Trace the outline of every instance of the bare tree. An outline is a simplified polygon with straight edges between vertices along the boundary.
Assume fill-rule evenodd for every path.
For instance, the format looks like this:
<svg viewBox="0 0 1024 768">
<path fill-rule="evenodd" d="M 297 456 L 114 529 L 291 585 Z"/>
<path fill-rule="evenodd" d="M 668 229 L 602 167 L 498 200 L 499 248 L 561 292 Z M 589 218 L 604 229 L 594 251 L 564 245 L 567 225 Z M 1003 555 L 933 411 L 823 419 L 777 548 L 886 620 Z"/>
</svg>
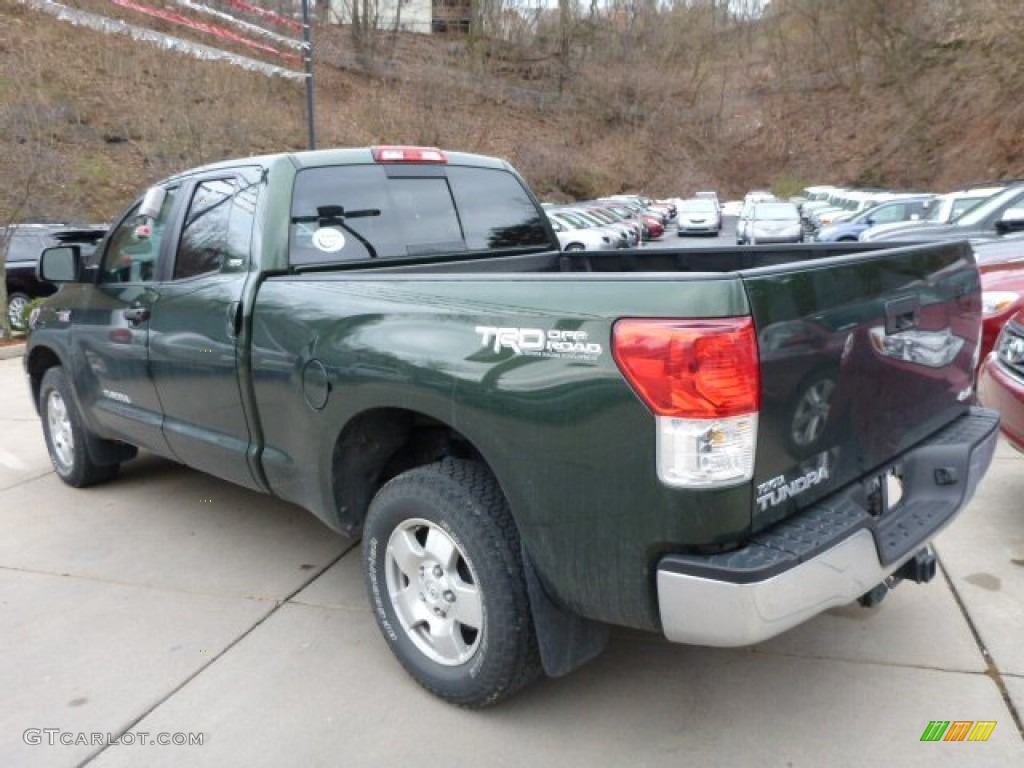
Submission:
<svg viewBox="0 0 1024 768">
<path fill-rule="evenodd" d="M 44 104 L 38 95 L 41 90 L 37 78 L 39 73 L 26 70 L 21 77 L 11 82 L 16 93 L 15 97 L 0 104 L 0 132 L 19 145 L 20 152 L 0 155 L 0 177 L 5 181 L 0 187 L 0 279 L 0 309 L 0 338 L 9 338 L 12 330 L 9 323 L 7 309 L 8 300 L 5 276 L 7 246 L 12 234 L 12 226 L 26 217 L 38 218 L 44 215 L 46 189 L 49 184 L 55 183 L 61 163 L 55 151 L 51 126 L 53 121 L 61 118 L 61 109 Z"/>
</svg>

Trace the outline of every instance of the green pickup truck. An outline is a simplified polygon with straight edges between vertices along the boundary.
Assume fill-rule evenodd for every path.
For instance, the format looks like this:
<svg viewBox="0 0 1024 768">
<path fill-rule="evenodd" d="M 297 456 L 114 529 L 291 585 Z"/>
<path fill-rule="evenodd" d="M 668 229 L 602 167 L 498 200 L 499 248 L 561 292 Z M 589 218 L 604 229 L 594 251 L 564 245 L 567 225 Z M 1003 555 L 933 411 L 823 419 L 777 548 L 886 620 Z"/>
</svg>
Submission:
<svg viewBox="0 0 1024 768">
<path fill-rule="evenodd" d="M 562 676 L 600 653 L 612 624 L 660 632 L 671 641 L 716 646 L 756 644 L 839 604 L 877 602 L 898 580 L 929 581 L 936 569 L 928 543 L 965 505 L 992 461 L 999 417 L 974 405 L 974 372 L 980 337 L 980 282 L 970 246 L 963 242 L 892 248 L 855 244 L 562 253 L 538 201 L 514 170 L 498 159 L 421 147 L 374 147 L 255 157 L 193 169 L 155 185 L 122 216 L 88 259 L 73 244 L 45 251 L 40 275 L 62 286 L 34 315 L 25 363 L 53 466 L 63 481 L 77 488 L 111 479 L 139 448 L 303 506 L 335 530 L 361 539 L 368 598 L 380 630 L 402 665 L 424 688 L 460 706 L 493 704 L 543 674 Z"/>
</svg>

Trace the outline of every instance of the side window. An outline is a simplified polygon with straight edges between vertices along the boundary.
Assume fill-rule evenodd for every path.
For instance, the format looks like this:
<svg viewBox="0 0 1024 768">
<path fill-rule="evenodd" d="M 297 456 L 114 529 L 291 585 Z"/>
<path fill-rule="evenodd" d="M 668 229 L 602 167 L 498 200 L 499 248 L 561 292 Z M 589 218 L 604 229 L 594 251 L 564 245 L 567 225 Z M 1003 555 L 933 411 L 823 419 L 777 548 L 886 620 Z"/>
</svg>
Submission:
<svg viewBox="0 0 1024 768">
<path fill-rule="evenodd" d="M 156 218 L 149 220 L 138 215 L 138 203 L 111 234 L 103 259 L 100 274 L 100 282 L 148 282 L 155 279 L 162 237 L 177 194 L 177 189 L 168 189 L 160 211 Z"/>
<path fill-rule="evenodd" d="M 510 247 L 533 247 L 550 245 L 549 236 L 535 203 L 531 200 L 521 182 L 512 174 L 493 170 L 455 166 L 449 169 L 448 174 L 465 233 L 466 244 L 470 250 L 492 249 Z"/>
<path fill-rule="evenodd" d="M 45 245 L 42 239 L 32 234 L 23 234 L 15 232 L 10 236 L 6 258 L 7 263 L 24 262 L 33 262 L 37 260 L 41 251 Z"/>
<path fill-rule="evenodd" d="M 179 280 L 211 272 L 219 272 L 230 260 L 229 237 L 232 203 L 236 188 L 235 179 L 204 180 L 195 189 L 186 214 L 173 271 L 173 280 Z"/>
<path fill-rule="evenodd" d="M 878 224 L 885 223 L 892 223 L 902 221 L 905 219 L 904 212 L 905 206 L 902 204 L 892 204 L 894 205 L 883 206 L 872 219 Z"/>
<path fill-rule="evenodd" d="M 256 181 L 244 182 L 233 198 L 228 223 L 226 260 L 223 266 L 223 271 L 237 272 L 246 270 L 249 264 L 256 214 L 256 208 L 260 187 Z"/>
</svg>

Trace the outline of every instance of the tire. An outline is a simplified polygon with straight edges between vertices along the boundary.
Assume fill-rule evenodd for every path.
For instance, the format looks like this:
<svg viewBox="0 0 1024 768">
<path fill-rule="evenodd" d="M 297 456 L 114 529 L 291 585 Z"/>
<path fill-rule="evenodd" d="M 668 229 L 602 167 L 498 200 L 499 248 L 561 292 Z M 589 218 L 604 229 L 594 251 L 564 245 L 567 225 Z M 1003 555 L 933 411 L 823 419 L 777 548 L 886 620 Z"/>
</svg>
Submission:
<svg viewBox="0 0 1024 768">
<path fill-rule="evenodd" d="M 575 252 L 582 251 L 586 250 L 585 245 L 578 243 L 573 243 L 566 246 L 565 251 L 570 252 Z"/>
<path fill-rule="evenodd" d="M 24 330 L 25 326 L 22 322 L 22 312 L 25 306 L 29 304 L 31 300 L 29 296 L 20 292 L 14 292 L 8 295 L 8 302 L 7 309 L 8 319 L 11 329 L 19 331 Z"/>
<path fill-rule="evenodd" d="M 365 523 L 362 546 L 368 595 L 380 631 L 405 670 L 425 689 L 451 703 L 472 709 L 493 704 L 541 676 L 541 664 L 527 596 L 518 534 L 505 499 L 493 475 L 475 462 L 448 459 L 399 474 L 381 489 L 371 503 Z"/>
<path fill-rule="evenodd" d="M 69 486 L 82 488 L 112 479 L 118 472 L 119 464 L 101 465 L 95 463 L 89 455 L 86 443 L 90 435 L 84 425 L 71 394 L 65 373 L 61 367 L 53 367 L 46 372 L 42 380 L 39 397 L 39 410 L 42 417 L 45 441 L 51 462 L 59 478 Z"/>
</svg>

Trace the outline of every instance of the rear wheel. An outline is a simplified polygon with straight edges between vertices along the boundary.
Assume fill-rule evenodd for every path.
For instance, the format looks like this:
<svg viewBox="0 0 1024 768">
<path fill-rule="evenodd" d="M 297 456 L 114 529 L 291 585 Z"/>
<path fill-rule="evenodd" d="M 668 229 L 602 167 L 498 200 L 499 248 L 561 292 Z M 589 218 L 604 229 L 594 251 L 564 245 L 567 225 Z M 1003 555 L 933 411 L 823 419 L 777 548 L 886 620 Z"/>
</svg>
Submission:
<svg viewBox="0 0 1024 768">
<path fill-rule="evenodd" d="M 43 377 L 40 389 L 39 402 L 45 440 L 52 464 L 58 476 L 67 484 L 74 487 L 84 487 L 111 479 L 118 473 L 119 464 L 102 465 L 96 464 L 89 455 L 86 445 L 88 433 L 77 410 L 63 369 L 59 367 L 49 369 Z"/>
<path fill-rule="evenodd" d="M 566 246 L 565 251 L 584 251 L 586 247 L 582 244 L 578 243 L 573 243 Z"/>
<path fill-rule="evenodd" d="M 364 527 L 363 550 L 369 599 L 381 632 L 406 671 L 427 690 L 452 703 L 468 707 L 483 707 L 502 699 L 538 677 L 541 669 L 523 573 L 518 534 L 502 492 L 491 474 L 478 463 L 458 460 L 446 460 L 401 474 L 386 484 L 372 501 Z"/>
</svg>

